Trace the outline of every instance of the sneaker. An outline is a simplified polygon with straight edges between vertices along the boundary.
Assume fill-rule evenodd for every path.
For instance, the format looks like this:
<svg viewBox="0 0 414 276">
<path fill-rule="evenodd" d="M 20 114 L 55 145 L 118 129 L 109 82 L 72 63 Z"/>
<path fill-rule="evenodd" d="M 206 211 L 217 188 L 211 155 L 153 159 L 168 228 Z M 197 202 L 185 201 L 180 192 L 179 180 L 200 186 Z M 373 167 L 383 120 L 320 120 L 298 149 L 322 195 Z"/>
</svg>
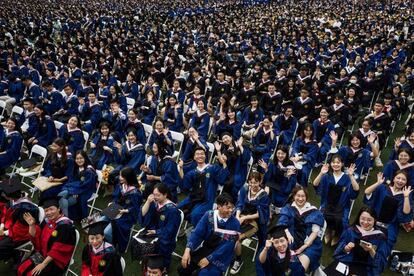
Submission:
<svg viewBox="0 0 414 276">
<path fill-rule="evenodd" d="M 233 265 L 230 271 L 230 274 L 237 274 L 240 270 L 241 266 L 242 268 L 243 262 L 242 260 L 235 260 L 233 263 Z"/>
</svg>

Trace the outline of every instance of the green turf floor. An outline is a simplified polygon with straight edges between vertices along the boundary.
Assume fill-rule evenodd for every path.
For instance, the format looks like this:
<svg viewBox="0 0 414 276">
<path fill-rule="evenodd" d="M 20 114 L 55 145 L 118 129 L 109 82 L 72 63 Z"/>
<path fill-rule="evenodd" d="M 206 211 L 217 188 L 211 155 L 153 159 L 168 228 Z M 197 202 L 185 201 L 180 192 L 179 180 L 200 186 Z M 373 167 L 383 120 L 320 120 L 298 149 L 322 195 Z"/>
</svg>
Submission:
<svg viewBox="0 0 414 276">
<path fill-rule="evenodd" d="M 414 251 L 414 232 L 408 233 L 401 229 L 395 249 L 403 251 Z M 251 260 L 254 252 L 243 247 L 243 254 L 244 264 L 238 275 L 243 276 L 251 276 L 256 274 L 254 264 Z M 404 127 L 404 120 L 400 120 L 397 124 L 395 131 L 391 136 L 387 148 L 383 151 L 381 156 L 384 163 L 387 161 L 391 147 L 395 138 L 402 135 Z M 129 276 L 141 275 L 141 268 L 137 261 L 132 261 L 129 252 L 123 255 L 126 261 L 126 269 L 124 275 Z M 86 242 L 86 236 L 82 233 L 80 241 L 75 254 L 75 263 L 72 265 L 71 269 L 78 274 L 80 273 L 81 261 L 81 252 Z M 321 262 L 324 266 L 331 262 L 334 249 L 324 246 L 322 259 Z M 10 275 L 14 275 L 16 274 L 11 267 L 10 264 L 0 263 L 0 276 Z M 353 222 L 355 214 L 362 204 L 362 194 L 365 187 L 361 185 L 361 190 L 360 195 L 355 202 L 350 222 Z M 173 257 L 169 275 L 177 275 L 176 269 L 180 260 L 178 257 Z M 319 207 L 319 200 L 312 187 L 309 189 L 310 201 L 311 202 Z M 181 238 L 177 244 L 176 252 L 182 254 L 186 242 L 185 238 Z M 375 168 L 371 172 L 367 184 L 370 185 L 376 181 L 376 174 L 379 170 Z M 99 209 L 107 205 L 108 198 L 105 199 L 99 198 L 96 205 Z M 386 271 L 381 275 L 400 275 L 389 271 Z M 315 177 L 318 171 L 314 172 L 312 177 Z"/>
</svg>

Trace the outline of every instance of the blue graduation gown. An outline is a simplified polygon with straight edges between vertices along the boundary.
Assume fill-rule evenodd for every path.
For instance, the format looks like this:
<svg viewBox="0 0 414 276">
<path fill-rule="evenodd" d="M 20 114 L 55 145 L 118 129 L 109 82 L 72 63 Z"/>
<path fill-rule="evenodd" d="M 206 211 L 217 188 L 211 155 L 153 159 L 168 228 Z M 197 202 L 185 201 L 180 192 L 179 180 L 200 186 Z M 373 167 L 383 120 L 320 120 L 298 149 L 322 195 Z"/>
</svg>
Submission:
<svg viewBox="0 0 414 276">
<path fill-rule="evenodd" d="M 323 228 L 324 223 L 324 219 L 322 214 L 317 208 L 313 206 L 309 206 L 302 214 L 297 210 L 297 208 L 289 204 L 284 207 L 281 210 L 280 216 L 277 225 L 281 225 L 287 227 L 289 231 L 294 238 L 294 243 L 291 245 L 292 249 L 296 250 L 303 245 L 304 240 L 312 233 L 312 225 L 315 224 Z M 303 254 L 307 256 L 310 260 L 310 271 L 314 271 L 315 269 L 319 267 L 319 260 L 322 254 L 322 242 L 319 236 L 313 241 L 312 245 L 304 250 Z M 302 230 L 303 235 L 298 235 Z M 303 225 L 299 224 L 303 223 Z"/>
<path fill-rule="evenodd" d="M 125 125 L 125 129 L 124 133 L 126 137 L 126 134 L 127 130 L 133 128 L 136 130 L 135 133 L 139 142 L 140 143 L 144 145 L 147 141 L 147 139 L 144 128 L 141 122 L 137 119 L 134 121 L 130 121 L 128 120 Z"/>
<path fill-rule="evenodd" d="M 329 120 L 323 124 L 322 125 L 320 121 L 321 120 L 317 119 L 313 121 L 314 136 L 314 140 L 316 140 L 319 144 L 319 142 L 323 143 L 319 150 L 319 153 L 317 158 L 317 162 L 320 163 L 324 161 L 326 157 L 326 155 L 329 151 L 331 147 L 332 144 L 332 140 L 329 135 L 331 131 L 335 129 L 334 124 L 330 121 Z"/>
<path fill-rule="evenodd" d="M 198 114 L 198 112 L 195 112 L 192 117 L 190 123 L 189 127 L 194 127 L 197 131 L 199 135 L 200 136 L 207 140 L 208 136 L 209 127 L 210 121 L 210 116 L 207 111 L 202 114 Z"/>
<path fill-rule="evenodd" d="M 172 155 L 174 152 L 174 147 L 173 143 L 171 145 L 167 145 L 165 141 L 165 135 L 162 133 L 159 134 L 156 130 L 153 130 L 148 141 L 148 146 L 152 149 L 153 144 L 157 142 L 160 142 L 165 144 L 169 155 Z M 173 141 L 171 133 L 170 130 L 167 134 L 168 139 L 172 142 L 174 142 Z"/>
<path fill-rule="evenodd" d="M 243 111 L 242 116 L 242 125 L 244 122 L 248 125 L 255 124 L 256 128 L 263 119 L 264 115 L 264 114 L 263 110 L 259 107 L 254 111 L 251 111 L 251 107 L 248 107 Z"/>
<path fill-rule="evenodd" d="M 68 153 L 66 167 L 58 160 L 57 165 L 59 166 L 53 167 L 51 162 L 50 155 L 49 156 L 45 161 L 43 168 L 43 170 L 41 174 L 46 177 L 52 176 L 56 178 L 61 178 L 65 176 L 69 177 L 73 174 L 74 162 L 72 156 L 69 151 Z M 41 197 L 44 198 L 55 196 L 62 190 L 63 185 L 59 185 L 42 192 Z"/>
<path fill-rule="evenodd" d="M 405 140 L 403 140 L 400 145 L 399 149 L 406 148 L 404 149 L 408 149 L 412 152 L 410 153 L 414 153 L 414 145 L 412 145 L 409 141 Z M 389 161 L 398 159 L 398 155 L 393 146 L 392 151 L 389 157 Z M 411 163 L 414 160 L 410 160 Z"/>
<path fill-rule="evenodd" d="M 232 181 L 231 190 L 231 194 L 235 200 L 236 199 L 240 189 L 246 182 L 247 178 L 248 170 L 248 163 L 251 157 L 251 153 L 249 148 L 243 145 L 243 153 L 236 156 L 233 154 L 226 154 L 227 151 L 225 149 L 223 152 L 228 158 L 227 165 L 228 163 L 228 169 L 230 173 L 230 178 Z"/>
<path fill-rule="evenodd" d="M 205 198 L 204 202 L 198 203 L 193 207 L 190 216 L 190 223 L 195 226 L 205 212 L 212 209 L 217 192 L 218 185 L 223 185 L 225 181 L 229 175 L 229 170 L 218 165 L 212 165 L 208 164 L 200 173 L 205 173 Z M 197 180 L 198 168 L 192 170 L 185 174 L 183 183 L 182 185 L 184 190 L 190 191 L 195 190 L 197 185 L 199 185 Z M 187 197 L 177 205 L 180 209 L 191 202 L 191 196 L 187 196 Z"/>
<path fill-rule="evenodd" d="M 390 253 L 388 250 L 387 241 L 387 237 L 382 231 L 378 229 L 374 229 L 373 231 L 361 233 L 361 232 L 357 226 L 351 226 L 342 233 L 339 243 L 334 253 L 334 259 L 346 264 L 354 262 L 365 263 L 367 264 L 367 268 L 368 276 L 373 276 L 380 275 L 384 269 L 387 263 L 387 259 Z M 348 253 L 345 253 L 344 250 L 345 246 L 350 242 L 354 243 L 355 245 L 359 247 L 360 240 L 363 240 L 372 244 L 376 247 L 376 253 L 373 259 L 368 252 L 362 256 L 357 253 L 360 250 L 355 250 L 355 248 Z"/>
<path fill-rule="evenodd" d="M 145 161 L 146 152 L 142 144 L 138 144 L 132 145 L 128 140 L 122 147 L 121 155 L 120 157 L 118 153 L 116 156 L 117 164 L 121 164 L 115 169 L 120 171 L 122 167 L 129 167 L 133 169 L 138 174 L 141 172 L 140 167 Z"/>
<path fill-rule="evenodd" d="M 26 96 L 30 98 L 32 98 L 36 105 L 40 103 L 40 98 L 42 95 L 42 91 L 39 86 L 34 83 L 33 84 L 33 85 L 27 88 L 26 92 Z"/>
<path fill-rule="evenodd" d="M 300 153 L 304 162 L 307 162 L 302 165 L 298 179 L 299 184 L 303 186 L 303 187 L 307 187 L 310 174 L 311 171 L 315 165 L 319 149 L 316 141 L 312 141 L 307 143 L 299 136 L 294 142 L 292 148 L 291 156 L 294 156 Z"/>
<path fill-rule="evenodd" d="M 323 175 L 319 185 L 316 189 L 317 194 L 321 197 L 321 203 L 320 207 L 323 214 L 325 212 L 330 202 L 335 205 L 337 209 L 342 209 L 342 219 L 343 229 L 346 229 L 349 223 L 349 219 L 348 218 L 351 206 L 351 200 L 356 199 L 358 195 L 358 191 L 353 190 L 350 178 L 347 174 L 343 173 L 340 179 L 335 184 L 335 177 L 330 173 Z M 340 193 L 336 198 L 332 198 L 332 194 L 329 193 L 329 189 L 335 188 L 333 187 L 340 189 Z"/>
<path fill-rule="evenodd" d="M 220 123 L 215 126 L 215 133 L 219 138 L 221 134 L 225 132 L 229 132 L 232 136 L 234 138 L 232 139 L 236 141 L 240 138 L 241 134 L 241 124 L 239 121 L 235 121 L 235 122 L 230 124 L 229 122 L 225 121 L 221 121 Z"/>
<path fill-rule="evenodd" d="M 89 102 L 85 104 L 80 108 L 80 114 L 81 120 L 85 122 L 84 127 L 86 131 L 90 134 L 91 134 L 93 130 L 97 128 L 102 119 L 102 113 L 100 104 L 95 103 L 92 106 Z"/>
<path fill-rule="evenodd" d="M 343 146 L 339 148 L 338 153 L 341 157 L 344 163 L 344 167 L 348 167 L 352 164 L 356 164 L 356 168 L 355 173 L 358 175 L 357 180 L 363 174 L 367 172 L 371 166 L 371 151 L 362 148 L 355 152 L 348 146 Z"/>
<path fill-rule="evenodd" d="M 92 149 L 91 148 L 91 152 L 89 156 L 94 165 L 97 170 L 101 170 L 105 164 L 109 164 L 109 163 L 113 162 L 114 153 L 115 155 L 117 151 L 117 150 L 114 145 L 114 140 L 112 136 L 107 137 L 107 139 L 102 139 L 102 138 L 101 134 L 97 134 L 91 142 L 98 146 L 97 147 Z M 107 146 L 112 149 L 112 153 L 100 149 L 104 146 Z"/>
<path fill-rule="evenodd" d="M 132 82 L 130 85 L 127 81 L 123 87 L 123 92 L 125 96 L 133 99 L 137 101 L 138 100 L 140 96 L 140 91 L 139 86 L 136 82 Z"/>
<path fill-rule="evenodd" d="M 130 211 L 128 213 L 124 213 L 119 219 L 112 221 L 112 226 L 114 242 L 118 245 L 119 252 L 125 252 L 127 247 L 130 235 L 130 232 L 134 224 L 136 224 L 139 213 L 140 207 L 142 203 L 142 196 L 141 192 L 137 189 L 133 189 L 129 191 L 125 192 L 121 191 L 120 185 L 116 185 L 113 195 L 113 202 L 121 205 L 123 209 L 127 209 Z"/>
<path fill-rule="evenodd" d="M 76 205 L 69 206 L 69 217 L 72 219 L 82 219 L 88 216 L 88 200 L 92 195 L 96 191 L 97 177 L 96 173 L 92 166 L 90 166 L 82 171 L 75 177 L 73 174 L 61 190 L 67 190 L 69 193 L 69 195 L 78 195 L 78 201 Z"/>
<path fill-rule="evenodd" d="M 270 202 L 268 194 L 264 190 L 255 198 L 250 198 L 248 195 L 249 188 L 248 190 L 247 184 L 241 188 L 238 196 L 238 200 L 236 206 L 236 210 L 243 211 L 246 205 L 249 204 L 254 205 L 257 210 L 259 217 L 257 220 L 259 228 L 258 235 L 259 244 L 264 245 L 266 239 L 267 229 L 267 225 L 269 221 L 269 206 Z"/>
<path fill-rule="evenodd" d="M 22 146 L 23 138 L 20 133 L 16 132 L 18 131 L 14 131 L 9 133 L 6 132 L 6 136 L 3 142 L 1 147 L 1 151 L 4 151 L 4 153 L 0 154 L 0 169 L 4 169 L 8 168 L 13 164 L 18 161 L 18 160 L 20 156 L 20 151 Z"/>
<path fill-rule="evenodd" d="M 125 125 L 127 119 L 126 115 L 122 112 L 118 113 L 120 114 L 115 114 L 112 112 L 110 112 L 103 117 L 110 123 L 110 129 L 119 136 L 119 139 L 123 139 L 121 138 L 124 137 L 124 133 L 123 133 Z"/>
<path fill-rule="evenodd" d="M 166 108 L 163 119 L 167 127 L 168 125 L 169 130 L 173 131 L 180 132 L 183 126 L 183 110 L 181 107 L 177 109 L 173 108 L 169 107 L 171 108 Z"/>
<path fill-rule="evenodd" d="M 293 164 L 289 164 L 285 167 L 281 167 L 273 162 L 271 162 L 268 167 L 268 170 L 264 176 L 264 184 L 270 188 L 271 194 L 271 200 L 272 204 L 278 207 L 282 207 L 285 205 L 288 198 L 291 192 L 295 186 L 297 181 L 297 177 L 296 174 L 291 175 L 289 178 L 285 176 L 285 174 L 289 168 L 294 168 Z"/>
<path fill-rule="evenodd" d="M 285 117 L 283 113 L 277 117 L 277 118 L 274 123 L 274 129 L 276 136 L 277 136 L 281 135 L 282 139 L 281 138 L 281 143 L 284 145 L 289 145 L 292 143 L 297 125 L 298 125 L 298 123 L 295 117 L 291 116 L 288 118 Z"/>
<path fill-rule="evenodd" d="M 43 97 L 49 100 L 50 102 L 44 104 L 44 107 L 46 111 L 50 116 L 54 114 L 56 112 L 64 107 L 64 100 L 62 94 L 56 90 L 53 91 L 49 93 L 47 91 L 43 93 Z"/>
<path fill-rule="evenodd" d="M 257 254 L 256 263 L 256 276 L 284 276 L 288 275 L 293 276 L 301 276 L 305 275 L 304 269 L 298 257 L 292 251 L 289 266 L 290 273 L 286 274 L 287 273 L 280 274 L 280 271 L 276 271 L 276 266 L 285 260 L 279 257 L 277 251 L 272 246 L 267 253 L 266 262 L 263 264 L 260 263 L 259 258 L 260 253 Z M 264 249 L 263 249 L 258 252 L 260 252 Z"/>
<path fill-rule="evenodd" d="M 225 272 L 232 260 L 234 255 L 234 248 L 238 235 L 224 235 L 221 233 L 214 230 L 214 211 L 209 211 L 204 213 L 203 213 L 195 228 L 188 239 L 187 246 L 191 251 L 195 251 L 199 247 L 202 242 L 208 240 L 214 233 L 222 238 L 215 250 L 211 254 L 206 257 L 209 262 L 209 265 L 200 271 L 199 275 L 203 275 L 218 276 Z M 218 228 L 232 231 L 239 232 L 240 225 L 237 219 L 232 215 L 226 222 L 217 222 Z"/>
<path fill-rule="evenodd" d="M 57 136 L 57 133 L 54 122 L 50 117 L 46 116 L 43 121 L 41 121 L 37 118 L 36 126 L 37 126 L 36 132 L 34 133 L 33 137 L 34 137 L 38 140 L 37 144 L 43 147 L 47 148 L 53 141 Z"/>
<path fill-rule="evenodd" d="M 68 129 L 68 125 L 66 124 L 59 129 L 59 137 L 64 139 L 66 142 L 68 149 L 74 157 L 78 150 L 82 150 L 84 148 L 85 142 L 82 130 L 78 128 L 71 130 Z"/>
<path fill-rule="evenodd" d="M 393 161 L 389 161 L 385 166 L 383 171 L 383 175 L 386 181 L 392 181 L 395 174 L 399 169 L 400 171 L 400 166 L 398 164 L 396 160 L 391 160 Z M 412 166 L 402 169 L 404 171 L 408 174 L 408 181 L 411 187 L 414 188 L 414 167 Z"/>
<path fill-rule="evenodd" d="M 178 171 L 177 164 L 170 156 L 166 156 L 163 160 L 159 160 L 156 156 L 152 156 L 149 166 L 153 175 L 162 177 L 161 178 L 160 182 L 164 183 L 169 189 L 171 193 L 173 202 L 177 202 L 177 188 L 181 179 Z"/>
<path fill-rule="evenodd" d="M 276 142 L 277 140 L 275 136 L 272 141 L 271 136 L 271 131 L 270 131 L 266 133 L 265 132 L 262 127 L 257 131 L 257 135 L 253 137 L 252 141 L 253 147 L 253 155 L 256 161 L 257 160 L 262 159 L 266 161 L 269 160 L 269 159 L 273 152 L 276 146 Z"/>
<path fill-rule="evenodd" d="M 396 243 L 399 230 L 399 225 L 409 222 L 413 219 L 413 207 L 412 196 L 410 199 L 411 212 L 408 214 L 403 214 L 403 207 L 404 197 L 402 192 L 397 193 L 393 195 L 391 188 L 384 183 L 378 187 L 376 189 L 369 198 L 365 194 L 363 202 L 373 209 L 377 215 L 379 221 L 383 223 L 387 224 L 388 247 L 390 251 Z M 391 204 L 394 203 L 395 205 Z"/>
<path fill-rule="evenodd" d="M 164 260 L 164 266 L 168 268 L 171 262 L 171 255 L 174 250 L 176 246 L 176 236 L 179 230 L 181 219 L 179 210 L 174 203 L 170 202 L 159 208 L 158 204 L 152 202 L 146 215 L 142 217 L 142 211 L 140 210 L 139 222 L 141 226 L 148 230 L 156 230 L 156 234 L 159 239 L 159 254 L 163 256 Z"/>
<path fill-rule="evenodd" d="M 80 112 L 78 112 L 79 102 L 77 97 L 73 94 L 69 97 L 65 97 L 64 100 L 64 107 L 63 107 L 67 112 L 67 114 L 72 115 L 76 115 Z"/>
</svg>

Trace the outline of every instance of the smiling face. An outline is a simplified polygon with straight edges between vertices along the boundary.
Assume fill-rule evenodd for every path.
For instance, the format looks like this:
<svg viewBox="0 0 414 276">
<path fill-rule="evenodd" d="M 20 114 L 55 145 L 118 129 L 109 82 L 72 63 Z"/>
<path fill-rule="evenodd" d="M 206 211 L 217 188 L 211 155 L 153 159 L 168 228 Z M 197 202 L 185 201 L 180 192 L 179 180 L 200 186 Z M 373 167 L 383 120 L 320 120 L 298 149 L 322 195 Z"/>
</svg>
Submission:
<svg viewBox="0 0 414 276">
<path fill-rule="evenodd" d="M 230 217 L 232 214 L 234 209 L 234 205 L 232 203 L 228 203 L 224 205 L 217 205 L 218 212 L 220 217 L 223 218 L 230 218 Z"/>
<path fill-rule="evenodd" d="M 351 141 L 351 146 L 356 149 L 360 147 L 361 143 L 361 142 L 357 137 L 353 137 Z"/>
<path fill-rule="evenodd" d="M 250 178 L 249 182 L 248 183 L 250 189 L 253 193 L 257 193 L 260 189 L 260 181 L 258 179 L 254 178 Z"/>
<path fill-rule="evenodd" d="M 50 206 L 50 207 L 44 209 L 46 218 L 50 221 L 52 220 L 55 221 L 60 215 L 60 209 L 58 207 L 54 206 Z"/>
<path fill-rule="evenodd" d="M 322 109 L 320 112 L 320 117 L 322 120 L 326 120 L 328 117 L 328 113 L 326 109 Z"/>
<path fill-rule="evenodd" d="M 98 235 L 88 235 L 88 240 L 91 246 L 92 244 L 93 248 L 98 249 L 102 244 L 104 240 L 104 236 L 100 234 L 96 234 Z"/>
<path fill-rule="evenodd" d="M 403 165 L 405 165 L 409 162 L 410 158 L 410 156 L 407 152 L 403 151 L 399 153 L 398 158 L 399 162 Z"/>
<path fill-rule="evenodd" d="M 16 127 L 16 125 L 14 121 L 12 120 L 7 120 L 6 125 L 7 130 L 10 131 L 14 131 Z"/>
<path fill-rule="evenodd" d="M 304 191 L 305 190 L 298 190 L 294 196 L 294 201 L 296 205 L 300 208 L 304 206 L 307 201 L 307 197 Z"/>
<path fill-rule="evenodd" d="M 199 163 L 200 165 L 205 163 L 206 154 L 205 153 L 203 150 L 197 150 L 194 154 L 194 159 L 198 165 Z"/>
<path fill-rule="evenodd" d="M 134 133 L 132 131 L 128 133 L 127 137 L 128 141 L 134 144 L 135 142 L 136 144 L 137 139 Z"/>
<path fill-rule="evenodd" d="M 363 230 L 368 231 L 372 230 L 372 229 L 374 226 L 375 221 L 374 217 L 373 217 L 367 212 L 362 212 L 359 218 L 359 223 Z"/>
<path fill-rule="evenodd" d="M 273 246 L 278 252 L 282 254 L 286 253 L 286 252 L 288 248 L 288 240 L 284 237 L 280 237 L 282 238 L 273 238 L 272 241 Z"/>
<path fill-rule="evenodd" d="M 332 169 L 334 172 L 338 172 L 341 171 L 343 164 L 341 160 L 337 157 L 335 159 L 334 157 L 330 163 L 330 165 Z"/>
<path fill-rule="evenodd" d="M 311 127 L 306 127 L 304 130 L 304 134 L 306 138 L 311 138 L 313 134 L 313 131 Z"/>
<path fill-rule="evenodd" d="M 223 144 L 227 146 L 230 146 L 232 142 L 232 137 L 228 135 L 223 135 L 222 140 Z"/>
<path fill-rule="evenodd" d="M 156 187 L 153 191 L 154 199 L 155 202 L 159 204 L 160 204 L 164 203 L 167 199 L 167 194 L 162 194 Z"/>
<path fill-rule="evenodd" d="M 407 184 L 407 177 L 402 173 L 398 173 L 400 174 L 395 175 L 393 182 L 395 188 L 399 189 L 400 190 L 404 188 Z"/>
<path fill-rule="evenodd" d="M 69 128 L 71 129 L 75 129 L 77 127 L 78 123 L 78 119 L 75 117 L 71 117 L 68 122 Z"/>
<path fill-rule="evenodd" d="M 279 162 L 283 162 L 286 159 L 287 155 L 285 152 L 279 149 L 278 151 L 277 149 L 276 155 L 277 159 Z"/>
</svg>

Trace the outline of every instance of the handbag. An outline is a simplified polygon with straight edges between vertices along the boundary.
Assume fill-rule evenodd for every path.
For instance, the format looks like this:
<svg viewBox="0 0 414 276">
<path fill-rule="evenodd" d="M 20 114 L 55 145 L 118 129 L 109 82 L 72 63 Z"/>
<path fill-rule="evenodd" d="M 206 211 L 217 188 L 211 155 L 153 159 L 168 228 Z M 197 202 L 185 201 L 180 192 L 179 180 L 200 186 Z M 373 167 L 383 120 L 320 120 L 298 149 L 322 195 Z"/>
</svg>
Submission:
<svg viewBox="0 0 414 276">
<path fill-rule="evenodd" d="M 136 260 L 142 260 L 143 258 L 144 257 L 158 255 L 159 247 L 158 237 L 156 235 L 152 235 L 141 234 L 134 236 L 131 242 L 131 249 L 132 258 Z"/>
</svg>

